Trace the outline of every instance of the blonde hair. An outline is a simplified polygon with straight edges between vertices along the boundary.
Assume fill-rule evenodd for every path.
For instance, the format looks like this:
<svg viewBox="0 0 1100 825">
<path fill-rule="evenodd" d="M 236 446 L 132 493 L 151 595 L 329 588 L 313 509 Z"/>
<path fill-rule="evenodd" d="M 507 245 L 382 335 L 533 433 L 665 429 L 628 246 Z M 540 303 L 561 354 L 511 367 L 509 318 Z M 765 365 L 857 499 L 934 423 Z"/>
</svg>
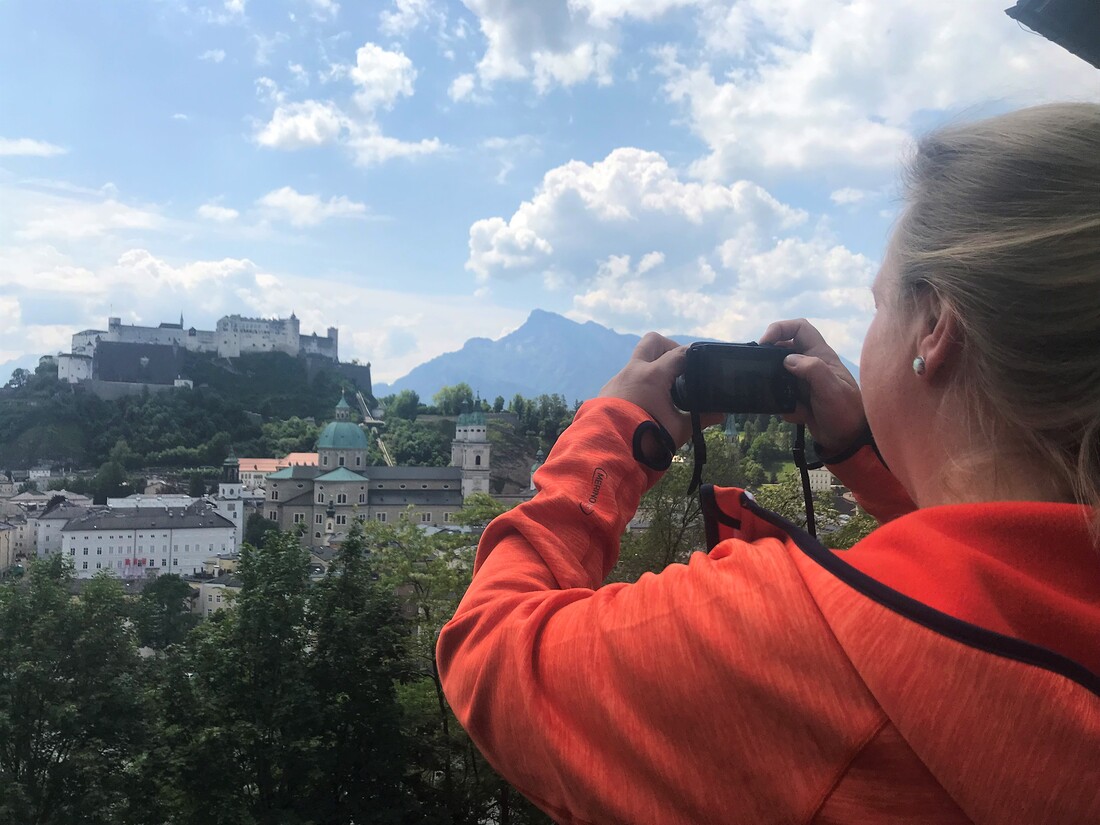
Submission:
<svg viewBox="0 0 1100 825">
<path fill-rule="evenodd" d="M 963 361 L 958 383 L 979 418 L 996 421 L 1005 430 L 997 434 L 1048 468 L 1059 488 L 1070 491 L 1080 503 L 1093 507 L 1093 539 L 1100 539 L 1100 104 L 1074 103 L 1033 107 L 970 124 L 947 127 L 921 140 L 907 170 L 906 205 L 893 241 L 903 295 L 912 297 L 930 288 L 957 313 L 963 337 Z"/>
</svg>

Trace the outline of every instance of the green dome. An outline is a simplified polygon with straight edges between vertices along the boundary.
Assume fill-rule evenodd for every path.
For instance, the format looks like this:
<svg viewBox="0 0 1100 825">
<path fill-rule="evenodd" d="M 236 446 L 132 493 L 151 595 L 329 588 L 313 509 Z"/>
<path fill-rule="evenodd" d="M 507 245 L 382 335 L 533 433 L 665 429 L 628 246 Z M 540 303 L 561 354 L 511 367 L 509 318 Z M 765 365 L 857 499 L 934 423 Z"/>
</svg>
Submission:
<svg viewBox="0 0 1100 825">
<path fill-rule="evenodd" d="M 349 421 L 332 421 L 324 428 L 317 442 L 317 449 L 358 450 L 367 450 L 369 442 L 366 435 L 358 425 Z"/>
</svg>

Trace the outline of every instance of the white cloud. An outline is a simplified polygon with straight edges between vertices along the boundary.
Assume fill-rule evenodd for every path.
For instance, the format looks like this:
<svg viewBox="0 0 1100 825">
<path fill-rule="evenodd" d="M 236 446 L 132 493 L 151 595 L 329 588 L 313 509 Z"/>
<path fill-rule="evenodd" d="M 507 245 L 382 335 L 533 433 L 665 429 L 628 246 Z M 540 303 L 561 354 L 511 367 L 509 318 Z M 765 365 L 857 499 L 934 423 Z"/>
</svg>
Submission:
<svg viewBox="0 0 1100 825">
<path fill-rule="evenodd" d="M 477 18 L 487 47 L 476 68 L 483 86 L 489 87 L 496 81 L 530 79 L 541 94 L 556 86 L 570 86 L 592 81 L 605 85 L 612 82 L 612 64 L 619 51 L 622 24 L 634 21 L 652 22 L 673 9 L 699 5 L 709 0 L 545 0 L 536 4 L 525 0 L 463 0 L 464 4 Z"/>
<path fill-rule="evenodd" d="M 276 48 L 284 43 L 288 42 L 289 38 L 285 33 L 277 32 L 270 37 L 262 34 L 256 33 L 252 34 L 251 38 L 255 46 L 254 57 L 255 64 L 259 66 L 264 66 L 270 63 L 271 57 Z"/>
<path fill-rule="evenodd" d="M 402 37 L 440 14 L 433 7 L 431 0 L 394 0 L 392 10 L 383 11 L 380 15 L 379 31 L 383 34 L 390 37 Z"/>
<path fill-rule="evenodd" d="M 231 222 L 237 219 L 241 213 L 237 210 L 214 203 L 208 203 L 200 206 L 197 210 L 197 215 L 202 219 L 223 223 Z"/>
<path fill-rule="evenodd" d="M 378 121 L 379 111 L 392 108 L 399 98 L 412 96 L 417 73 L 411 60 L 400 51 L 389 51 L 369 42 L 357 50 L 355 66 L 334 64 L 328 78 L 331 82 L 346 78 L 353 84 L 352 106 L 343 108 L 334 101 L 307 100 L 287 103 L 286 96 L 272 79 L 263 77 L 256 82 L 261 98 L 276 104 L 271 120 L 257 131 L 254 138 L 260 145 L 275 149 L 291 150 L 336 143 L 346 147 L 358 166 L 371 166 L 398 158 L 411 158 L 436 153 L 446 148 L 437 138 L 407 141 L 384 134 Z"/>
<path fill-rule="evenodd" d="M 309 0 L 313 10 L 313 16 L 319 20 L 330 20 L 334 19 L 338 16 L 340 9 L 339 4 L 333 0 Z"/>
<path fill-rule="evenodd" d="M 710 147 L 710 155 L 692 169 L 696 174 L 718 180 L 759 165 L 789 171 L 842 166 L 891 168 L 912 131 L 925 126 L 930 111 L 951 114 L 996 100 L 1002 105 L 1079 96 L 1097 98 L 1095 69 L 1021 29 L 1004 16 L 1001 0 L 899 0 L 889 3 L 859 0 L 745 0 L 734 5 L 715 3 L 699 18 L 713 48 L 723 48 L 738 58 L 729 71 L 719 71 L 707 63 L 690 64 L 669 48 L 660 53 L 667 97 L 685 106 L 694 132 Z"/>
<path fill-rule="evenodd" d="M 152 231 L 164 228 L 167 222 L 157 209 L 149 207 L 134 207 L 111 197 L 101 200 L 79 200 L 42 194 L 37 196 L 27 195 L 20 215 L 15 235 L 22 240 L 57 239 L 87 239 L 119 232 Z"/>
<path fill-rule="evenodd" d="M 47 142 L 26 138 L 10 139 L 0 138 L 0 156 L 23 156 L 50 157 L 67 153 L 67 149 Z"/>
<path fill-rule="evenodd" d="M 448 88 L 448 94 L 451 100 L 458 102 L 468 98 L 474 90 L 476 82 L 475 74 L 467 73 L 456 76 Z"/>
<path fill-rule="evenodd" d="M 834 203 L 841 206 L 858 204 L 875 194 L 866 190 L 849 187 L 845 187 L 834 191 L 830 195 L 830 200 Z"/>
<path fill-rule="evenodd" d="M 400 51 L 390 52 L 372 43 L 367 43 L 356 51 L 356 65 L 350 68 L 349 75 L 358 88 L 354 96 L 355 103 L 365 112 L 372 113 L 378 108 L 390 108 L 400 96 L 413 96 L 417 73 L 410 59 Z"/>
<path fill-rule="evenodd" d="M 384 135 L 373 125 L 369 125 L 355 130 L 347 142 L 357 165 L 366 167 L 381 164 L 394 159 L 407 159 L 434 154 L 447 148 L 436 138 L 410 142 Z"/>
<path fill-rule="evenodd" d="M 622 147 L 595 164 L 573 162 L 549 171 L 532 199 L 521 204 L 510 218 L 494 217 L 476 222 L 470 229 L 468 267 L 482 283 L 540 279 L 546 289 L 573 292 L 573 315 L 639 332 L 652 327 L 667 332 L 691 333 L 729 339 L 756 337 L 770 320 L 804 313 L 809 305 L 853 342 L 867 316 L 866 292 L 875 268 L 869 260 L 843 246 L 804 212 L 786 205 L 755 184 L 743 180 L 730 185 L 685 180 L 657 153 Z"/>
<path fill-rule="evenodd" d="M 223 62 L 226 56 L 226 52 L 221 49 L 212 49 L 206 51 L 199 55 L 199 60 L 208 62 L 217 63 Z"/>
<path fill-rule="evenodd" d="M 300 102 L 283 104 L 277 107 L 270 121 L 260 130 L 255 139 L 261 145 L 271 148 L 291 150 L 323 145 L 335 141 L 346 127 L 348 119 L 332 102 L 307 100 Z"/>
<path fill-rule="evenodd" d="M 361 217 L 367 213 L 367 207 L 362 203 L 352 201 L 344 196 L 334 197 L 326 201 L 316 194 L 301 194 L 291 187 L 286 186 L 263 195 L 257 202 L 269 214 L 277 219 L 284 220 L 296 227 L 315 226 L 328 219 L 342 217 Z"/>
<path fill-rule="evenodd" d="M 174 113 L 170 118 L 177 121 L 185 122 L 189 120 L 188 114 L 180 113 Z"/>
</svg>

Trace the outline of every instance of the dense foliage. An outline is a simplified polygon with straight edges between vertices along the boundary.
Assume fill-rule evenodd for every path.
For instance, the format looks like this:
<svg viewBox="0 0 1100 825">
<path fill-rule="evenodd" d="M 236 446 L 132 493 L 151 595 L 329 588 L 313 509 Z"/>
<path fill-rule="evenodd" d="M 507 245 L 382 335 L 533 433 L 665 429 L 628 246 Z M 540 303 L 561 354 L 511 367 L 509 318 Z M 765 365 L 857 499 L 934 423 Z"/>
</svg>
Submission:
<svg viewBox="0 0 1100 825">
<path fill-rule="evenodd" d="M 42 366 L 33 374 L 18 370 L 0 394 L 0 466 L 23 466 L 42 461 L 76 467 L 99 467 L 121 440 L 127 443 L 132 459 L 128 467 L 191 467 L 220 464 L 232 444 L 238 455 L 272 456 L 312 449 L 320 428 L 304 419 L 328 421 L 343 387 L 355 388 L 332 370 L 318 369 L 310 375 L 307 362 L 278 353 L 244 356 L 231 362 L 188 354 L 188 368 L 196 389 L 171 389 L 106 401 L 84 390 L 56 381 L 56 367 Z"/>
<path fill-rule="evenodd" d="M 59 557 L 35 563 L 24 581 L 0 585 L 0 823 L 198 825 L 425 823 L 476 825 L 483 822 L 540 823 L 548 822 L 489 768 L 455 720 L 443 696 L 434 658 L 435 639 L 470 581 L 473 549 L 465 535 L 428 536 L 404 519 L 398 523 L 355 526 L 320 581 L 310 580 L 308 558 L 294 535 L 268 531 L 260 548 L 245 545 L 238 574 L 242 587 L 232 606 L 195 628 L 186 608 L 190 587 L 175 576 L 163 576 L 136 598 L 127 597 L 122 583 L 105 575 L 84 583 L 79 600 L 70 598 L 71 573 Z M 147 659 L 138 656 L 139 643 L 156 651 Z"/>
</svg>

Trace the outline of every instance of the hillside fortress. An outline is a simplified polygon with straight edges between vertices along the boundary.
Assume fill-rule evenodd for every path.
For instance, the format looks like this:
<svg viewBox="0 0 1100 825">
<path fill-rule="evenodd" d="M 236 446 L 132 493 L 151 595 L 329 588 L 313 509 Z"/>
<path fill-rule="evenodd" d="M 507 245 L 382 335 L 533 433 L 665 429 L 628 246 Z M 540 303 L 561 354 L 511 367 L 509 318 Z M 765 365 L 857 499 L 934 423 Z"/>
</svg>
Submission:
<svg viewBox="0 0 1100 825">
<path fill-rule="evenodd" d="M 299 319 L 292 313 L 288 319 L 262 319 L 233 315 L 225 316 L 218 321 L 215 330 L 199 330 L 194 327 L 186 328 L 182 314 L 178 323 L 162 323 L 156 327 L 124 325 L 118 317 L 109 317 L 107 330 L 84 330 L 73 335 L 71 352 L 58 355 L 58 380 L 75 383 L 92 378 L 97 351 L 102 343 L 165 346 L 195 352 L 216 354 L 224 358 L 235 358 L 251 353 L 282 352 L 292 356 L 315 356 L 338 362 L 338 328 L 329 327 L 325 336 L 301 334 Z"/>
</svg>

